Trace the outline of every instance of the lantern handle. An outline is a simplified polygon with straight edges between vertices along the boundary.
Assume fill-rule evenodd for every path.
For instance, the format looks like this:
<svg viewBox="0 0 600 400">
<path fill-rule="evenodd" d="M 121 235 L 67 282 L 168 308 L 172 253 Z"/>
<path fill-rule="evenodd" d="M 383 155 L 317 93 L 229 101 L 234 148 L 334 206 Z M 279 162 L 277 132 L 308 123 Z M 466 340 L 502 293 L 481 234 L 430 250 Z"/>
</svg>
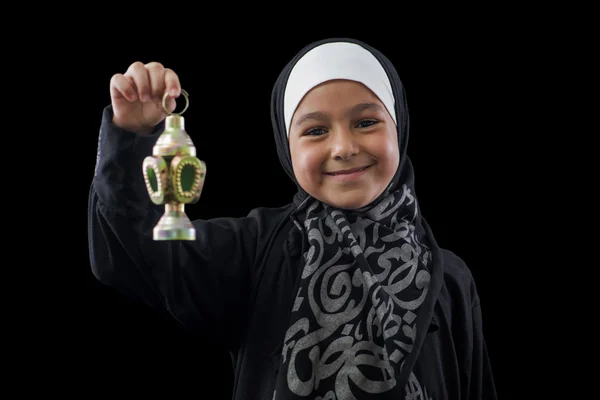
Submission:
<svg viewBox="0 0 600 400">
<path fill-rule="evenodd" d="M 162 105 L 163 109 L 167 115 L 176 115 L 181 116 L 187 109 L 189 105 L 189 97 L 188 93 L 184 90 L 182 88 L 181 93 L 184 97 L 186 102 L 184 109 L 181 112 L 177 113 L 170 113 L 167 108 L 166 105 L 166 101 L 168 96 L 168 92 L 165 93 L 162 100 Z"/>
</svg>

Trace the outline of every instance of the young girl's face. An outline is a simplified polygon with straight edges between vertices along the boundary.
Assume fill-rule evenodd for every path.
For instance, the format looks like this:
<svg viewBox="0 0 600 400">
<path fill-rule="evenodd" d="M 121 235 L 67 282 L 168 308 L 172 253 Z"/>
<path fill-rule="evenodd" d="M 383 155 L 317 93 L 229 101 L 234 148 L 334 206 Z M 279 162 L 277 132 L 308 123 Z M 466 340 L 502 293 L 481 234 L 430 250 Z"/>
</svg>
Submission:
<svg viewBox="0 0 600 400">
<path fill-rule="evenodd" d="M 396 126 L 384 105 L 372 91 L 360 83 L 344 80 L 336 80 L 323 83 L 308 92 L 298 106 L 291 121 L 289 139 L 292 164 L 296 178 L 303 189 L 310 195 L 332 206 L 345 209 L 354 209 L 368 205 L 383 192 L 395 174 L 399 164 L 399 150 Z"/>
</svg>

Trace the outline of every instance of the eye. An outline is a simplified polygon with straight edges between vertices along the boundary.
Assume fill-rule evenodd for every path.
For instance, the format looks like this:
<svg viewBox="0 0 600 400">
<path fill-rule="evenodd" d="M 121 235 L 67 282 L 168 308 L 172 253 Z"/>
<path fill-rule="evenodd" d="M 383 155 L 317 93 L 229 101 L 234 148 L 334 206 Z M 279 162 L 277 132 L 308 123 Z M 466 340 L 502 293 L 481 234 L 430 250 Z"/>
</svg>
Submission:
<svg viewBox="0 0 600 400">
<path fill-rule="evenodd" d="M 358 122 L 357 127 L 360 128 L 367 128 L 379 123 L 379 121 L 372 119 L 365 119 L 367 120 L 362 120 Z"/>
<path fill-rule="evenodd" d="M 306 131 L 303 136 L 319 136 L 327 132 L 326 131 L 326 130 L 322 128 L 313 128 Z"/>
</svg>

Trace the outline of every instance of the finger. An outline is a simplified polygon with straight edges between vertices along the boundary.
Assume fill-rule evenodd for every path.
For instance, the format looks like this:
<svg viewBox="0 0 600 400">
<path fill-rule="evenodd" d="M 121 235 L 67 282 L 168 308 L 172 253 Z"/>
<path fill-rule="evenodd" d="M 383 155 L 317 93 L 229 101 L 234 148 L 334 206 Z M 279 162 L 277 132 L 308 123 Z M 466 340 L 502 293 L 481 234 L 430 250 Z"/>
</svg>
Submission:
<svg viewBox="0 0 600 400">
<path fill-rule="evenodd" d="M 175 109 L 177 105 L 175 98 L 169 96 L 166 102 L 166 108 L 170 114 L 171 113 L 175 110 Z"/>
<path fill-rule="evenodd" d="M 131 102 L 137 100 L 136 89 L 129 79 L 128 79 L 122 74 L 119 73 L 112 76 L 110 82 L 110 93 L 112 98 L 119 99 L 124 98 Z"/>
<path fill-rule="evenodd" d="M 173 70 L 169 68 L 165 68 L 164 76 L 164 80 L 167 92 L 174 98 L 178 98 L 181 92 L 181 88 L 179 78 L 177 74 Z"/>
<path fill-rule="evenodd" d="M 138 61 L 131 64 L 127 71 L 124 75 L 132 79 L 136 87 L 139 98 L 142 102 L 146 102 L 151 101 L 151 89 L 150 80 L 148 72 L 143 63 Z"/>
<path fill-rule="evenodd" d="M 165 70 L 164 66 L 160 63 L 156 62 L 152 62 L 145 65 L 146 70 L 147 68 L 150 84 L 150 88 L 152 97 L 156 100 L 161 100 L 165 92 Z"/>
</svg>

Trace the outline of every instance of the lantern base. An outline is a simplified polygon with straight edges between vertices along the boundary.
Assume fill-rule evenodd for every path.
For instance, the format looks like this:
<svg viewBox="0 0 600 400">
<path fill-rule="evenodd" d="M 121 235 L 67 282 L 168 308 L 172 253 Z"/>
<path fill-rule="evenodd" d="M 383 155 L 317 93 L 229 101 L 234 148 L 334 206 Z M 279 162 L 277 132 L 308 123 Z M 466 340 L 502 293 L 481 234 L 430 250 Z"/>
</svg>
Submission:
<svg viewBox="0 0 600 400">
<path fill-rule="evenodd" d="M 196 239 L 196 231 L 186 214 L 182 211 L 167 210 L 163 215 L 153 230 L 153 238 L 155 241 L 176 240 L 190 240 L 192 241 Z"/>
</svg>

